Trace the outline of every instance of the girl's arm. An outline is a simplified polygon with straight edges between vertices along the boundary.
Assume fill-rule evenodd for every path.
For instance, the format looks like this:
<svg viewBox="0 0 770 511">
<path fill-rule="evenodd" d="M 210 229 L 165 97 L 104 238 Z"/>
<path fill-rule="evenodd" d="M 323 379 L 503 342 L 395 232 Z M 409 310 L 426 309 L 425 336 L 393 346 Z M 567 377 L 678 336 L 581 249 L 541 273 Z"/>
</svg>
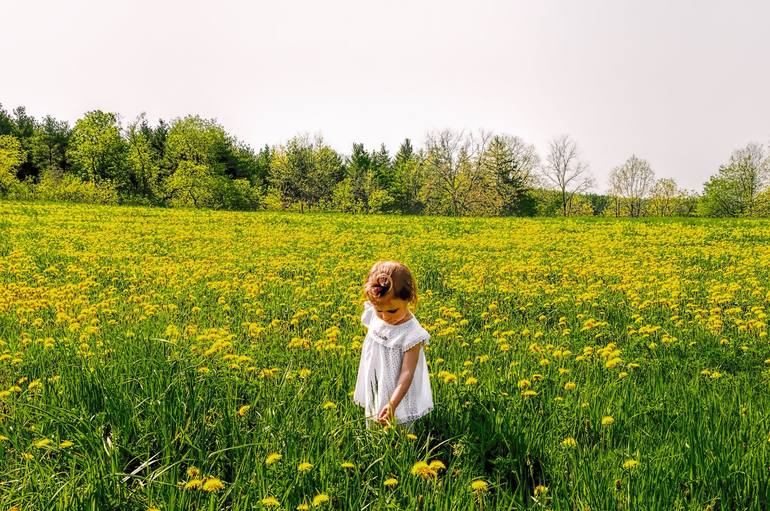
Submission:
<svg viewBox="0 0 770 511">
<path fill-rule="evenodd" d="M 419 358 L 420 351 L 422 343 L 418 343 L 404 353 L 398 382 L 389 400 L 390 405 L 394 414 L 397 407 L 410 387 Z"/>
</svg>

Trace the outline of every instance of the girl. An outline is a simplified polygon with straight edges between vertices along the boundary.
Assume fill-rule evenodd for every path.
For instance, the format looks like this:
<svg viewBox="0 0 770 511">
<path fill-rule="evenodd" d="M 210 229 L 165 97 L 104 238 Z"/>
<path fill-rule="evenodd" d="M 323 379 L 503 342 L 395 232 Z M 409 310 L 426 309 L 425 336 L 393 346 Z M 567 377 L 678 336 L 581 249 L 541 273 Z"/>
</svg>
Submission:
<svg viewBox="0 0 770 511">
<path fill-rule="evenodd" d="M 379 261 L 372 266 L 364 283 L 364 294 L 366 299 L 361 321 L 369 329 L 363 343 L 353 401 L 365 408 L 367 429 L 376 424 L 389 424 L 395 417 L 396 423 L 404 425 L 411 433 L 414 429 L 414 421 L 433 410 L 432 392 L 422 344 L 429 345 L 430 336 L 410 311 L 408 305 L 417 302 L 416 282 L 409 269 L 401 263 L 394 261 Z"/>
</svg>

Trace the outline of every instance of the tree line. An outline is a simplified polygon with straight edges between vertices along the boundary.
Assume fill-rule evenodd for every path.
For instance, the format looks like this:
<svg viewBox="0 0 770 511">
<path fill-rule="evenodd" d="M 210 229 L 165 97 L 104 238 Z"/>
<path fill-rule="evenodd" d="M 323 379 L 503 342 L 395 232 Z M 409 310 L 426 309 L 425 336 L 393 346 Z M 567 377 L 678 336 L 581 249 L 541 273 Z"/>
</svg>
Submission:
<svg viewBox="0 0 770 511">
<path fill-rule="evenodd" d="M 533 147 L 517 136 L 480 131 L 467 132 L 448 129 L 428 133 L 420 149 L 406 138 L 393 156 L 384 145 L 374 149 L 355 142 L 349 154 L 341 154 L 329 146 L 320 135 L 299 134 L 282 144 L 255 149 L 230 134 L 214 120 L 192 115 L 151 124 L 144 113 L 125 125 L 118 114 L 93 109 L 72 125 L 48 115 L 38 120 L 18 106 L 9 113 L 0 105 L 0 197 L 28 200 L 56 200 L 101 203 L 244 210 L 271 209 L 323 210 L 356 213 L 387 213 L 465 216 L 770 216 L 770 150 L 755 142 L 735 150 L 699 192 L 681 189 L 672 178 L 656 178 L 650 163 L 634 154 L 611 171 L 606 193 L 592 193 L 596 182 L 574 139 L 566 135 L 553 138 L 542 158 Z"/>
</svg>

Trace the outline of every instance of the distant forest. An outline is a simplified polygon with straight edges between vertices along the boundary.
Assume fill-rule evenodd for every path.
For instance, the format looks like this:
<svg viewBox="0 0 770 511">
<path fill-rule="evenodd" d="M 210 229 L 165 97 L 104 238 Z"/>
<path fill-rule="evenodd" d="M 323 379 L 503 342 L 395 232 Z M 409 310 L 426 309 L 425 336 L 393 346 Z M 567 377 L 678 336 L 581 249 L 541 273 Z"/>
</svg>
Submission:
<svg viewBox="0 0 770 511">
<path fill-rule="evenodd" d="M 356 213 L 428 214 L 458 216 L 685 216 L 770 217 L 770 148 L 753 142 L 733 152 L 698 192 L 680 189 L 673 178 L 657 178 L 648 162 L 634 154 L 610 173 L 610 187 L 603 193 L 592 193 L 595 182 L 575 140 L 566 135 L 551 139 L 543 156 L 518 136 L 481 131 L 473 133 L 448 130 L 426 133 L 424 147 L 416 147 L 406 138 L 393 155 L 385 146 L 370 148 L 355 142 L 349 154 L 341 154 L 326 144 L 321 136 L 297 135 L 283 144 L 255 149 L 229 133 L 215 120 L 193 115 L 150 124 L 144 114 L 125 124 L 118 114 L 97 110 L 89 111 L 72 126 L 49 115 L 37 120 L 21 106 L 9 112 L 0 103 L 0 198 L 20 200 L 43 200 L 242 210 L 314 210 Z"/>
</svg>

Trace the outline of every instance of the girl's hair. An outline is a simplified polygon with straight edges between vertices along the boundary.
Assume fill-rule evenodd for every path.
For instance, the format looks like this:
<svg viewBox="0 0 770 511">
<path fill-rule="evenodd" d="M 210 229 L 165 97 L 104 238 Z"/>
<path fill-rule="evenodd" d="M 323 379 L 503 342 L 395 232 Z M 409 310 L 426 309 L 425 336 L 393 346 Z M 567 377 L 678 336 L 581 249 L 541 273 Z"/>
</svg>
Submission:
<svg viewBox="0 0 770 511">
<path fill-rule="evenodd" d="M 389 260 L 391 261 L 378 261 L 371 268 L 365 280 L 363 288 L 365 297 L 372 303 L 376 303 L 384 299 L 395 298 L 404 300 L 410 303 L 416 303 L 417 299 L 417 287 L 416 282 L 410 270 L 401 262 Z"/>
</svg>

